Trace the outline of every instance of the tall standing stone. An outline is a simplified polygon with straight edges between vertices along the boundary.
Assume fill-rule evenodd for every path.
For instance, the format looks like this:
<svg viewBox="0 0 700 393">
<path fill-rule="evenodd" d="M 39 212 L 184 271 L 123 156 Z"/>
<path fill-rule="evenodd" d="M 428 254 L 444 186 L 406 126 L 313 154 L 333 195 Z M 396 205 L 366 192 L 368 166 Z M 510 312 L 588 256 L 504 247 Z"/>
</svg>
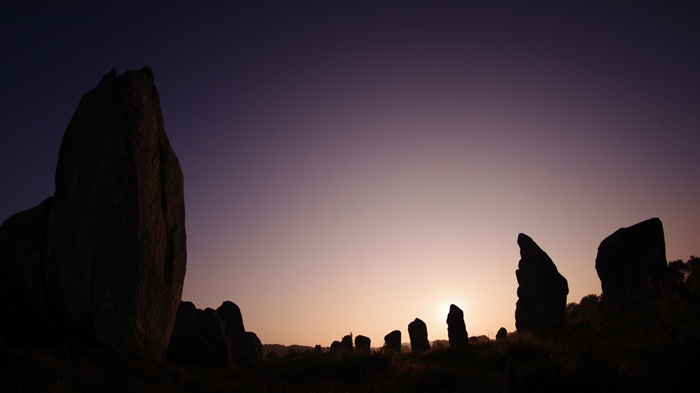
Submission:
<svg viewBox="0 0 700 393">
<path fill-rule="evenodd" d="M 458 349 L 465 348 L 468 344 L 468 336 L 464 319 L 464 313 L 460 308 L 453 304 L 452 304 L 449 311 L 446 322 L 448 326 L 448 336 L 451 348 Z"/>
<path fill-rule="evenodd" d="M 519 299 L 516 305 L 515 319 L 518 332 L 531 331 L 538 333 L 542 333 L 556 329 L 565 321 L 566 309 L 566 303 L 568 292 L 568 282 L 559 272 L 551 259 L 531 238 L 524 234 L 519 234 L 517 242 L 520 247 L 521 258 L 516 275 L 519 285 L 517 292 Z"/>
<path fill-rule="evenodd" d="M 7 277 L 3 280 L 23 283 L 25 293 L 16 295 L 47 309 L 56 327 L 55 335 L 64 339 L 94 342 L 117 351 L 155 360 L 164 360 L 182 291 L 186 264 L 186 239 L 182 172 L 164 130 L 159 98 L 150 68 L 144 68 L 117 76 L 115 71 L 106 74 L 97 86 L 83 96 L 64 134 L 59 153 L 55 177 L 55 193 L 42 214 L 22 228 L 13 229 L 18 233 L 30 230 L 26 241 L 41 239 L 41 248 L 33 247 L 32 263 L 15 277 Z M 0 251 L 0 269 L 18 263 L 10 259 L 30 243 L 19 241 Z"/>
<path fill-rule="evenodd" d="M 361 335 L 359 335 L 355 337 L 355 347 L 358 352 L 370 352 L 371 350 L 371 339 L 368 337 Z"/>
<path fill-rule="evenodd" d="M 662 278 L 665 274 L 667 267 L 664 232 L 661 220 L 657 218 L 652 218 L 627 228 L 621 228 L 601 242 L 596 259 L 596 270 L 601 281 L 602 293 L 602 300 L 605 306 L 617 311 L 626 310 L 633 310 L 655 298 L 660 296 Z"/>
<path fill-rule="evenodd" d="M 412 352 L 418 353 L 430 350 L 430 345 L 428 339 L 427 327 L 425 323 L 417 318 L 408 325 L 408 329 L 411 345 Z"/>
</svg>

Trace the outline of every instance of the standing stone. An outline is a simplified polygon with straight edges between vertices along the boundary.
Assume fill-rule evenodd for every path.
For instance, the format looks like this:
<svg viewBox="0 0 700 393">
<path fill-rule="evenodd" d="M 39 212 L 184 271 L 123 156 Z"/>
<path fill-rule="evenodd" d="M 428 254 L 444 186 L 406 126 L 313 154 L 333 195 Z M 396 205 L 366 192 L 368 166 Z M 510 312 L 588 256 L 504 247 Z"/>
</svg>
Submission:
<svg viewBox="0 0 700 393">
<path fill-rule="evenodd" d="M 428 339 L 427 327 L 425 323 L 417 318 L 408 325 L 408 329 L 411 345 L 412 352 L 418 353 L 430 350 L 430 345 Z"/>
<path fill-rule="evenodd" d="M 117 75 L 115 70 L 107 74 L 94 89 L 83 96 L 63 136 L 56 167 L 54 196 L 26 226 L 13 229 L 28 236 L 26 241 L 13 242 L 9 247 L 14 250 L 0 250 L 0 269 L 19 263 L 13 260 L 22 248 L 41 239 L 41 246 L 26 256 L 32 262 L 16 273 L 27 277 L 5 277 L 22 287 L 16 296 L 36 305 L 38 309 L 25 314 L 39 324 L 46 323 L 46 314 L 56 324 L 55 335 L 61 339 L 83 341 L 152 360 L 164 360 L 182 291 L 186 261 L 185 220 L 182 171 L 164 131 L 158 93 L 153 83 L 153 74 L 149 68 Z M 6 299 L 1 299 L 0 308 L 4 308 Z"/>
<path fill-rule="evenodd" d="M 170 340 L 167 359 L 169 362 L 189 364 L 203 366 L 226 366 L 231 362 L 230 345 L 226 328 L 216 312 L 210 308 L 203 310 L 197 309 L 192 302 L 181 302 L 177 314 L 176 321 Z"/>
<path fill-rule="evenodd" d="M 343 351 L 353 351 L 353 342 L 352 335 L 347 335 L 342 338 L 342 339 L 340 343 L 340 349 Z"/>
<path fill-rule="evenodd" d="M 229 338 L 230 342 L 232 359 L 237 362 L 246 361 L 252 359 L 253 355 L 250 348 L 246 334 L 241 313 L 239 307 L 235 304 L 229 301 L 224 301 L 220 307 L 215 310 L 226 326 L 230 334 Z"/>
<path fill-rule="evenodd" d="M 391 352 L 396 352 L 401 353 L 401 332 L 398 330 L 396 330 L 391 332 L 384 337 L 386 351 L 387 350 Z"/>
<path fill-rule="evenodd" d="M 330 352 L 333 353 L 340 351 L 341 347 L 341 342 L 339 341 L 333 341 L 330 347 Z"/>
<path fill-rule="evenodd" d="M 653 218 L 627 228 L 621 228 L 602 241 L 599 247 L 596 262 L 596 270 L 601 281 L 602 291 L 602 301 L 604 306 L 616 311 L 633 310 L 660 296 L 662 278 L 665 274 L 667 267 L 664 232 L 661 220 L 657 218 Z"/>
<path fill-rule="evenodd" d="M 362 335 L 359 335 L 355 337 L 355 345 L 356 349 L 360 352 L 370 352 L 371 350 L 371 339 L 367 337 Z"/>
<path fill-rule="evenodd" d="M 449 311 L 446 322 L 448 326 L 448 336 L 451 348 L 458 349 L 464 349 L 468 344 L 468 336 L 464 319 L 464 315 L 462 310 L 454 304 L 452 304 Z"/>
<path fill-rule="evenodd" d="M 262 342 L 254 332 L 246 332 L 246 336 L 249 346 L 251 355 L 253 360 L 257 360 L 262 359 L 263 355 L 263 349 Z"/>
<path fill-rule="evenodd" d="M 508 336 L 507 330 L 503 327 L 501 327 L 498 331 L 496 335 L 496 340 L 499 341 L 507 340 L 507 336 Z"/>
<path fill-rule="evenodd" d="M 520 247 L 521 258 L 516 275 L 519 285 L 517 292 L 519 299 L 516 306 L 515 319 L 518 332 L 531 331 L 538 333 L 542 333 L 553 330 L 565 322 L 566 308 L 566 301 L 568 293 L 568 282 L 558 271 L 555 265 L 549 257 L 531 238 L 524 234 L 519 234 L 517 242 Z"/>
<path fill-rule="evenodd" d="M 316 345 L 313 352 L 318 355 L 322 354 L 323 352 L 321 345 Z"/>
</svg>

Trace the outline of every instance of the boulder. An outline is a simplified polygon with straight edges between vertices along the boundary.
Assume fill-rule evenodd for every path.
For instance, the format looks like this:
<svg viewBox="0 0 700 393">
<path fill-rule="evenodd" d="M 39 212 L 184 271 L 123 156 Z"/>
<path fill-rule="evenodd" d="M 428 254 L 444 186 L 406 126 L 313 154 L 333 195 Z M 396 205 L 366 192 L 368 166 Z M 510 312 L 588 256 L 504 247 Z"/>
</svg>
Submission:
<svg viewBox="0 0 700 393">
<path fill-rule="evenodd" d="M 496 335 L 496 340 L 499 341 L 507 340 L 508 333 L 506 329 L 503 327 L 501 327 L 498 331 Z"/>
<path fill-rule="evenodd" d="M 235 304 L 229 301 L 224 301 L 221 306 L 215 310 L 227 328 L 229 333 L 229 337 L 232 359 L 237 362 L 245 361 L 253 359 L 253 354 L 249 345 L 245 330 L 241 313 L 239 307 Z"/>
<path fill-rule="evenodd" d="M 430 345 L 428 339 L 427 327 L 425 323 L 417 318 L 408 325 L 408 330 L 411 344 L 412 352 L 418 353 L 428 351 L 430 350 Z"/>
<path fill-rule="evenodd" d="M 662 277 L 666 274 L 667 265 L 664 232 L 661 220 L 657 218 L 652 218 L 627 228 L 621 228 L 602 241 L 598 249 L 595 266 L 601 282 L 603 307 L 617 311 L 629 311 L 637 309 L 646 304 L 651 300 L 660 296 Z"/>
<path fill-rule="evenodd" d="M 453 304 L 450 307 L 446 322 L 448 326 L 448 336 L 451 348 L 458 349 L 464 349 L 468 344 L 468 336 L 464 319 L 464 313 L 460 308 Z"/>
<path fill-rule="evenodd" d="M 203 310 L 197 309 L 192 302 L 181 302 L 177 315 L 169 346 L 167 360 L 176 363 L 182 363 L 203 366 L 226 366 L 231 362 L 230 345 L 226 328 L 216 312 L 210 308 Z"/>
<path fill-rule="evenodd" d="M 356 350 L 363 352 L 370 352 L 371 350 L 371 339 L 367 337 L 362 335 L 359 335 L 355 337 L 355 346 Z"/>
<path fill-rule="evenodd" d="M 344 351 L 353 351 L 353 342 L 352 335 L 347 335 L 342 338 L 342 339 L 340 343 L 340 349 Z"/>
<path fill-rule="evenodd" d="M 271 361 L 278 360 L 279 356 L 278 355 L 275 351 L 271 351 L 267 354 L 266 358 Z"/>
<path fill-rule="evenodd" d="M 257 360 L 262 359 L 263 355 L 263 347 L 261 341 L 258 337 L 254 332 L 246 332 L 246 336 L 250 351 L 253 360 Z"/>
<path fill-rule="evenodd" d="M 537 334 L 549 332 L 559 327 L 564 323 L 566 314 L 566 303 L 568 292 L 568 282 L 558 271 L 554 263 L 549 257 L 531 238 L 524 234 L 519 234 L 517 242 L 520 247 L 521 258 L 516 275 L 519 285 L 517 292 L 519 298 L 516 305 L 515 319 L 518 332 L 531 331 Z"/>
<path fill-rule="evenodd" d="M 401 332 L 398 330 L 396 330 L 391 332 L 384 337 L 385 347 L 387 351 L 394 352 L 401 352 Z"/>
<path fill-rule="evenodd" d="M 165 360 L 182 291 L 186 261 L 185 219 L 182 172 L 164 130 L 159 98 L 150 68 L 117 75 L 115 70 L 107 74 L 94 89 L 83 96 L 63 136 L 56 169 L 54 197 L 37 209 L 12 222 L 15 239 L 10 243 L 0 240 L 0 269 L 18 275 L 2 278 L 19 291 L 14 295 L 35 309 L 25 311 L 21 324 L 25 326 L 56 327 L 52 334 L 61 339 L 81 341 L 151 360 Z M 0 308 L 5 309 L 11 299 L 1 298 Z M 27 263 L 15 259 L 21 254 Z M 42 246 L 35 247 L 39 238 Z M 19 330 L 16 325 L 8 330 Z M 23 264 L 21 269 L 11 268 Z"/>
<path fill-rule="evenodd" d="M 322 354 L 323 352 L 321 345 L 316 345 L 313 352 L 318 355 Z"/>
</svg>

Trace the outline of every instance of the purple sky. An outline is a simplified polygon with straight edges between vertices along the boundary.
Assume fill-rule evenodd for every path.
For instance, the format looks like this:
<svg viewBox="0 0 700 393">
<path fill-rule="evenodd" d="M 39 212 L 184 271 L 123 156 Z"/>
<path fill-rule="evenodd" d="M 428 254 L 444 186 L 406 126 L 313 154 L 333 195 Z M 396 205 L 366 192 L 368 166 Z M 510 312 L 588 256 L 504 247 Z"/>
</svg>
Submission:
<svg viewBox="0 0 700 393">
<path fill-rule="evenodd" d="M 255 331 L 264 343 L 327 345 L 349 333 L 367 335 L 377 347 L 388 332 L 399 328 L 408 342 L 407 324 L 417 317 L 426 321 L 430 340 L 447 338 L 445 319 L 450 302 L 463 308 L 469 335 L 493 335 L 502 326 L 513 332 L 519 254 L 517 234 L 527 233 L 548 253 L 570 284 L 569 302 L 601 290 L 594 266 L 598 243 L 616 230 L 656 216 L 664 223 L 669 261 L 700 254 L 700 30 L 698 6 L 648 5 L 588 1 L 523 7 L 512 2 L 381 2 L 380 6 L 354 2 L 306 2 L 305 6 L 211 2 L 160 5 L 144 1 L 97 6 L 85 1 L 69 6 L 23 2 L 0 5 L 0 222 L 53 194 L 53 176 L 62 135 L 79 101 L 109 71 L 152 67 L 159 92 L 166 130 L 185 175 L 188 266 L 183 297 L 204 309 L 231 300 L 240 306 L 247 331 Z"/>
</svg>

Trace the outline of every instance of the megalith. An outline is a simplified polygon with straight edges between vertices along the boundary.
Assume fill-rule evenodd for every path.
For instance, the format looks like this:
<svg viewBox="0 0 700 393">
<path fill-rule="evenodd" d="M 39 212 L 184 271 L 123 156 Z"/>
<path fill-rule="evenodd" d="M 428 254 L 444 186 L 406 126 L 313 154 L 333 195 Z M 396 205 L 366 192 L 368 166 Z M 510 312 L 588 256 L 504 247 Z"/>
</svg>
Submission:
<svg viewBox="0 0 700 393">
<path fill-rule="evenodd" d="M 551 331 L 559 327 L 565 321 L 566 309 L 566 303 L 568 292 L 568 282 L 558 271 L 555 265 L 548 255 L 528 236 L 520 233 L 517 240 L 520 250 L 521 259 L 516 274 L 519 285 L 517 292 L 519 298 L 516 305 L 515 319 L 518 332 L 531 331 L 535 333 L 543 333 Z"/>
<path fill-rule="evenodd" d="M 457 306 L 453 304 L 450 307 L 446 322 L 448 326 L 448 336 L 451 348 L 456 349 L 460 349 L 465 348 L 468 344 L 468 336 L 464 319 L 464 312 Z"/>
<path fill-rule="evenodd" d="M 227 366 L 231 361 L 229 337 L 225 326 L 215 311 L 210 308 L 203 310 L 197 309 L 192 302 L 181 302 L 177 313 L 176 322 L 170 340 L 167 358 L 169 362 L 189 364 L 203 366 Z"/>
<path fill-rule="evenodd" d="M 54 196 L 24 217 L 26 222 L 11 221 L 13 235 L 0 230 L 14 241 L 0 240 L 0 270 L 14 272 L 1 280 L 19 291 L 13 297 L 0 299 L 0 309 L 18 298 L 37 309 L 25 312 L 23 324 L 38 326 L 55 325 L 52 335 L 61 340 L 82 341 L 152 360 L 165 360 L 182 290 L 186 265 L 185 218 L 182 171 L 165 133 L 159 99 L 151 69 L 144 68 L 117 76 L 115 69 L 104 76 L 97 86 L 83 96 L 63 136 L 56 167 Z M 19 254 L 30 263 L 17 270 Z"/>
<path fill-rule="evenodd" d="M 398 330 L 394 330 L 388 334 L 384 337 L 385 347 L 388 351 L 393 352 L 401 352 L 401 332 Z"/>
<path fill-rule="evenodd" d="M 262 359 L 263 355 L 263 346 L 261 341 L 258 337 L 255 332 L 246 332 L 246 336 L 250 350 L 251 355 L 253 360 L 258 360 Z"/>
<path fill-rule="evenodd" d="M 657 218 L 652 218 L 629 227 L 619 229 L 602 241 L 599 246 L 595 265 L 597 273 L 601 281 L 602 293 L 603 306 L 616 311 L 634 310 L 660 295 L 662 278 L 665 274 L 667 267 L 664 232 L 661 220 Z"/>
<path fill-rule="evenodd" d="M 253 356 L 244 327 L 242 315 L 239 307 L 231 301 L 225 301 L 215 310 L 228 329 L 231 352 L 232 359 L 237 362 L 251 360 Z"/>
<path fill-rule="evenodd" d="M 416 318 L 413 322 L 409 323 L 408 328 L 409 335 L 410 339 L 412 352 L 418 353 L 430 350 L 430 345 L 428 339 L 427 327 L 425 323 L 420 319 Z"/>
<path fill-rule="evenodd" d="M 359 335 L 355 337 L 355 347 L 358 352 L 370 352 L 371 350 L 371 339 L 368 337 L 361 335 Z"/>
</svg>

